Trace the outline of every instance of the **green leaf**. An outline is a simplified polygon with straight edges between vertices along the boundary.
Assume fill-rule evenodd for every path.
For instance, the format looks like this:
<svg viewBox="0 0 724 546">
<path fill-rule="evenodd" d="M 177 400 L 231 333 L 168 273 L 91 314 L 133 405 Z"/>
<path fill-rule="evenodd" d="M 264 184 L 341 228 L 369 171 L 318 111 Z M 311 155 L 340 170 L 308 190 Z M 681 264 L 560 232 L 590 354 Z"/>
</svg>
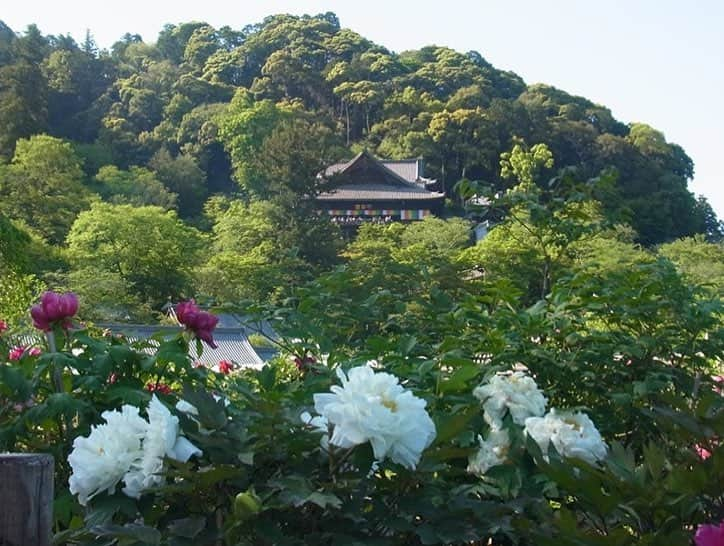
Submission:
<svg viewBox="0 0 724 546">
<path fill-rule="evenodd" d="M 447 393 L 473 390 L 472 380 L 478 376 L 481 372 L 481 368 L 477 365 L 471 362 L 466 362 L 465 364 L 458 368 L 447 378 L 442 380 L 439 386 L 440 392 Z"/>
<path fill-rule="evenodd" d="M 7 396 L 14 400 L 23 402 L 29 399 L 33 390 L 33 386 L 24 376 L 21 370 L 11 366 L 0 366 L 0 392 L 2 392 Z"/>
<path fill-rule="evenodd" d="M 481 413 L 480 407 L 473 406 L 464 411 L 451 416 L 437 416 L 436 425 L 437 437 L 436 435 L 435 446 L 444 443 L 455 437 L 462 432 L 473 418 Z"/>
<path fill-rule="evenodd" d="M 206 517 L 195 517 L 193 518 L 185 518 L 172 521 L 168 526 L 169 532 L 174 535 L 186 538 L 195 538 L 206 526 Z"/>
<path fill-rule="evenodd" d="M 404 356 L 408 356 L 417 344 L 418 342 L 416 337 L 414 336 L 405 335 L 400 338 L 398 344 L 398 349 L 400 353 Z"/>
<path fill-rule="evenodd" d="M 298 504 L 312 503 L 324 509 L 330 506 L 339 509 L 342 505 L 342 501 L 336 496 L 334 494 L 315 491 Z"/>
<path fill-rule="evenodd" d="M 160 544 L 162 536 L 159 531 L 151 527 L 139 524 L 133 524 L 119 525 L 108 524 L 91 528 L 91 532 L 100 536 L 117 538 L 118 539 L 131 539 L 142 544 L 155 546 Z"/>
<path fill-rule="evenodd" d="M 184 384 L 183 389 L 183 399 L 187 402 L 195 406 L 198 411 L 196 418 L 203 427 L 212 430 L 216 430 L 224 428 L 228 421 L 223 399 L 217 401 L 210 393 L 202 389 L 193 389 L 189 384 Z"/>
</svg>

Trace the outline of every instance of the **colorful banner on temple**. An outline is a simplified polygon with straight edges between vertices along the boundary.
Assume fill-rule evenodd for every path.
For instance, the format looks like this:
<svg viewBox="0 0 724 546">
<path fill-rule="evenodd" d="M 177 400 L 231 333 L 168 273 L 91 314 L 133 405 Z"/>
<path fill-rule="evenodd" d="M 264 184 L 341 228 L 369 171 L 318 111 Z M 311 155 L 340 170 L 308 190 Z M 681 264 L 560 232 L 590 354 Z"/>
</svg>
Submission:
<svg viewBox="0 0 724 546">
<path fill-rule="evenodd" d="M 332 216 L 363 216 L 370 217 L 381 216 L 385 217 L 387 216 L 396 217 L 402 220 L 421 220 L 430 215 L 431 214 L 429 210 L 406 210 L 384 209 L 356 209 L 352 210 L 348 209 L 328 209 L 328 214 Z"/>
</svg>

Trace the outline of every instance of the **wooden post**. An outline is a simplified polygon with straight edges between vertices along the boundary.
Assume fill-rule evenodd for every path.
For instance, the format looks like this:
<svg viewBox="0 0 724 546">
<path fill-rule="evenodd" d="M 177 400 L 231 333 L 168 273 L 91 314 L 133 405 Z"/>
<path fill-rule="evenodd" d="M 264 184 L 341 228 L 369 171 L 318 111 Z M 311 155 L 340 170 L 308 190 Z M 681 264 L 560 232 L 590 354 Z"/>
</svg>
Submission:
<svg viewBox="0 0 724 546">
<path fill-rule="evenodd" d="M 42 454 L 0 454 L 0 546 L 50 546 L 52 542 L 52 522 L 54 487 L 54 461 L 52 455 Z"/>
</svg>

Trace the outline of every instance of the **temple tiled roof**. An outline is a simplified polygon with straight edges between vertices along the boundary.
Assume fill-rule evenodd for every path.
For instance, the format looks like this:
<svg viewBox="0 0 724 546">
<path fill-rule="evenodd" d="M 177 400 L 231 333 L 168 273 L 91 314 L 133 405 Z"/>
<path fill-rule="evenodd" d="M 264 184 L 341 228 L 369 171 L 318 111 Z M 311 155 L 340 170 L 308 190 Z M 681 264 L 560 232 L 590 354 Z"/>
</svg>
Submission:
<svg viewBox="0 0 724 546">
<path fill-rule="evenodd" d="M 198 360 L 211 366 L 216 366 L 222 360 L 230 361 L 244 368 L 261 368 L 265 361 L 260 357 L 250 343 L 243 328 L 217 328 L 213 332 L 213 338 L 218 347 L 215 349 L 203 344 L 203 352 L 200 358 L 197 353 L 195 343 L 191 343 L 189 349 L 189 355 L 194 361 Z M 107 324 L 98 326 L 110 329 L 114 334 L 122 334 L 131 342 L 139 341 L 150 337 L 158 332 L 167 332 L 175 335 L 181 328 L 172 326 Z"/>
<path fill-rule="evenodd" d="M 423 185 L 431 180 L 419 177 L 419 169 L 418 160 L 383 161 L 375 158 L 367 152 L 363 151 L 350 161 L 331 165 L 325 171 L 326 176 L 336 175 L 344 178 L 338 187 L 317 197 L 321 201 L 368 201 L 411 200 L 440 200 L 444 199 L 444 194 L 427 190 Z"/>
</svg>

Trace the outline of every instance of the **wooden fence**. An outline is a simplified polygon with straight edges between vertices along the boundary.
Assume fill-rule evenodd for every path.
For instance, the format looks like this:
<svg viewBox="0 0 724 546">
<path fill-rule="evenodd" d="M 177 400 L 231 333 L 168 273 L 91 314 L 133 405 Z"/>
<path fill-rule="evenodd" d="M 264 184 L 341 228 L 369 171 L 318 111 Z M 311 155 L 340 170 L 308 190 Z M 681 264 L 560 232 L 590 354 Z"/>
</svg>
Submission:
<svg viewBox="0 0 724 546">
<path fill-rule="evenodd" d="M 42 454 L 0 454 L 0 546 L 50 546 L 52 542 L 52 524 L 54 485 L 54 461 L 52 455 Z"/>
</svg>

